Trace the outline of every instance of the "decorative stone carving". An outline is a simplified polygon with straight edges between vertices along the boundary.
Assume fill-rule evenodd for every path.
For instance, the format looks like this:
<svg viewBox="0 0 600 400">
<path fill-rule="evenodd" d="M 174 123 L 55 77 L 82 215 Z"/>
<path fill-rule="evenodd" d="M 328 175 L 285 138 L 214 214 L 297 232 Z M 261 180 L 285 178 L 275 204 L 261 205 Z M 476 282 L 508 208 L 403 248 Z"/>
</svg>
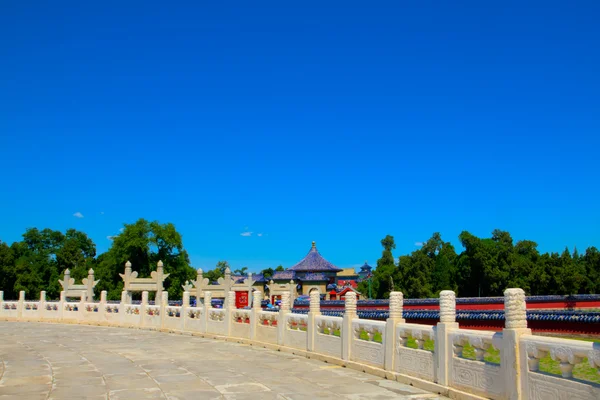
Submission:
<svg viewBox="0 0 600 400">
<path fill-rule="evenodd" d="M 312 313 L 320 313 L 320 294 L 318 290 L 314 289 L 310 292 L 310 298 L 309 311 Z M 346 302 L 348 302 L 348 297 L 346 297 Z"/>
<path fill-rule="evenodd" d="M 171 274 L 164 274 L 162 261 L 157 261 L 157 270 L 151 272 L 151 278 L 138 278 L 138 273 L 131 268 L 132 265 L 128 260 L 125 265 L 125 270 L 124 274 L 119 274 L 123 280 L 124 284 L 123 291 L 127 292 L 128 300 L 131 292 L 150 291 L 155 292 L 155 300 L 157 304 L 161 304 L 161 298 L 164 287 L 164 280 Z"/>
<path fill-rule="evenodd" d="M 573 350 L 571 348 L 563 346 L 557 346 L 550 349 L 550 355 L 553 360 L 560 362 L 560 367 L 561 373 L 564 378 L 572 378 L 573 376 L 572 372 L 575 364 L 582 362 L 582 358 L 574 354 Z"/>
<path fill-rule="evenodd" d="M 100 282 L 94 279 L 94 271 L 90 268 L 87 278 L 82 279 L 82 284 L 75 284 L 75 280 L 70 277 L 70 273 L 69 269 L 65 269 L 63 280 L 59 280 L 59 282 L 62 287 L 66 297 L 72 297 L 81 298 L 82 291 L 85 291 L 87 300 L 89 301 L 93 301 L 94 295 L 94 290 L 95 286 Z"/>
<path fill-rule="evenodd" d="M 262 293 L 259 291 L 254 291 L 253 294 L 253 301 L 252 308 L 256 310 L 261 310 Z"/>
<path fill-rule="evenodd" d="M 201 309 L 193 309 L 188 311 L 188 317 L 191 319 L 199 319 L 202 314 L 203 316 L 203 310 Z"/>
<path fill-rule="evenodd" d="M 228 292 L 226 308 L 233 310 L 236 309 L 236 305 L 235 302 L 236 296 L 234 291 L 230 291 Z"/>
<path fill-rule="evenodd" d="M 527 328 L 526 312 L 525 293 L 521 288 L 514 288 L 512 289 L 506 289 L 504 293 L 505 315 L 505 328 L 512 329 Z"/>
<path fill-rule="evenodd" d="M 210 291 L 206 291 L 202 294 L 204 294 L 204 305 L 208 310 L 208 308 L 212 308 L 212 294 Z"/>
<path fill-rule="evenodd" d="M 356 293 L 350 291 L 346 293 L 345 298 L 345 311 L 346 315 L 351 316 L 355 316 L 357 313 L 357 300 Z"/>
<path fill-rule="evenodd" d="M 526 351 L 527 351 L 529 371 L 535 372 L 539 371 L 539 365 L 540 359 L 545 357 L 547 355 L 547 351 L 541 350 L 533 343 L 527 343 Z"/>
<path fill-rule="evenodd" d="M 209 312 L 209 319 L 213 321 L 221 322 L 224 321 L 225 313 L 221 310 L 213 310 Z"/>
<path fill-rule="evenodd" d="M 403 315 L 403 293 L 398 291 L 394 291 L 390 293 L 389 302 L 389 318 L 396 319 L 401 319 Z M 357 296 L 353 293 L 355 298 Z M 348 298 L 346 294 L 346 299 Z M 355 305 L 356 308 L 356 302 Z"/>
<path fill-rule="evenodd" d="M 440 322 L 445 323 L 454 323 L 456 320 L 456 300 L 455 293 L 449 290 L 445 290 L 440 292 Z"/>
<path fill-rule="evenodd" d="M 290 293 L 288 292 L 283 292 L 281 296 L 280 310 L 286 312 L 290 311 Z"/>
</svg>

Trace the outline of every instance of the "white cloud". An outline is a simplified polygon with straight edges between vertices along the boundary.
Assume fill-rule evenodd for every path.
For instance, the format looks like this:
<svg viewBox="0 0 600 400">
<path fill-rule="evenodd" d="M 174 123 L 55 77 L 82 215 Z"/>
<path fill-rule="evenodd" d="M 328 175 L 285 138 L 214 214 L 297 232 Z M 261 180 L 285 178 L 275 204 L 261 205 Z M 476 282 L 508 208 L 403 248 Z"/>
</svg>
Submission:
<svg viewBox="0 0 600 400">
<path fill-rule="evenodd" d="M 77 212 L 72 215 L 78 218 L 84 218 L 84 216 L 81 212 Z"/>
<path fill-rule="evenodd" d="M 257 236 L 262 237 L 263 235 L 263 233 L 258 233 Z"/>
<path fill-rule="evenodd" d="M 240 233 L 241 236 L 248 237 L 252 236 L 252 233 L 254 232 L 248 231 Z"/>
<path fill-rule="evenodd" d="M 117 236 L 106 236 L 107 239 L 111 241 L 115 239 L 114 238 Z"/>
<path fill-rule="evenodd" d="M 422 242 L 415 242 L 415 246 L 422 246 L 425 244 Z"/>
</svg>

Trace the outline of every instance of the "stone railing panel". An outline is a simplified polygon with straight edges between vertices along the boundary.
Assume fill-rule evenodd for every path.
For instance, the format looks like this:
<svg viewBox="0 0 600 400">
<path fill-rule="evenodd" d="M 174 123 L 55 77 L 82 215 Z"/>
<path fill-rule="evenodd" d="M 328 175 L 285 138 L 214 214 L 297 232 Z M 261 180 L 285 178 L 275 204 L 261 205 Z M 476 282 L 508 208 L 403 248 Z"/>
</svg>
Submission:
<svg viewBox="0 0 600 400">
<path fill-rule="evenodd" d="M 526 353 L 527 361 L 527 369 L 526 386 L 530 400 L 561 399 L 594 400 L 600 399 L 600 384 L 595 384 L 578 377 L 574 377 L 574 368 L 579 364 L 583 364 L 586 359 L 588 365 L 600 372 L 600 344 L 576 340 L 525 335 L 521 337 L 520 347 L 521 351 Z M 560 375 L 540 370 L 540 360 L 545 360 L 547 364 L 551 360 L 558 365 Z"/>
<path fill-rule="evenodd" d="M 396 372 L 415 376 L 433 382 L 437 379 L 434 354 L 436 333 L 436 328 L 431 326 L 415 324 L 400 323 L 396 325 L 396 351 L 395 364 L 394 368 Z"/>
<path fill-rule="evenodd" d="M 207 313 L 207 332 L 219 335 L 227 335 L 227 328 L 228 322 L 226 319 L 226 312 L 224 309 L 220 309 L 210 308 Z"/>
<path fill-rule="evenodd" d="M 256 332 L 256 339 L 263 342 L 277 344 L 277 332 L 278 334 L 277 325 L 278 313 L 267 311 L 257 311 Z"/>
<path fill-rule="evenodd" d="M 500 364 L 490 362 L 485 359 L 491 348 L 502 351 L 502 333 L 483 331 L 457 330 L 450 333 L 450 340 L 453 345 L 454 355 L 450 361 L 450 386 L 462 390 L 494 399 L 504 399 L 506 392 L 503 371 Z M 469 356 L 468 352 L 472 352 L 472 357 Z"/>
<path fill-rule="evenodd" d="M 352 322 L 351 356 L 350 357 L 351 361 L 361 362 L 367 364 L 379 367 L 384 367 L 385 348 L 383 344 L 385 340 L 385 329 L 386 323 L 382 321 L 373 321 L 354 319 Z"/>
<path fill-rule="evenodd" d="M 231 336 L 236 337 L 249 339 L 251 330 L 250 328 L 251 314 L 250 310 L 236 310 L 231 311 L 231 323 L 232 321 L 231 330 Z"/>
<path fill-rule="evenodd" d="M 284 345 L 297 349 L 306 350 L 307 346 L 307 334 L 308 316 L 301 314 L 287 314 L 285 321 L 286 324 L 284 332 Z"/>
<path fill-rule="evenodd" d="M 341 333 L 343 318 L 341 317 L 326 316 L 322 315 L 317 315 L 315 318 L 315 323 L 317 331 L 315 337 L 315 352 L 322 354 L 330 355 L 338 358 L 342 358 L 342 346 Z"/>
</svg>

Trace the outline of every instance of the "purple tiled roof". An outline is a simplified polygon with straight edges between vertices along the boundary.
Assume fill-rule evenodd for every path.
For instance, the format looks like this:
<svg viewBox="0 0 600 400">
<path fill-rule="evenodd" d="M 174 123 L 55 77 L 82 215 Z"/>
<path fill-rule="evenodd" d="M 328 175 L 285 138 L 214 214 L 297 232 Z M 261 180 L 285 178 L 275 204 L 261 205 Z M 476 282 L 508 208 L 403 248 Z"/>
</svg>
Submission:
<svg viewBox="0 0 600 400">
<path fill-rule="evenodd" d="M 275 280 L 288 280 L 295 279 L 295 271 L 290 270 L 287 270 L 283 271 L 275 271 L 270 279 Z"/>
<path fill-rule="evenodd" d="M 338 268 L 337 267 L 322 257 L 318 251 L 316 246 L 314 241 L 312 247 L 306 257 L 289 269 L 298 272 L 339 272 L 343 270 Z"/>
<path fill-rule="evenodd" d="M 308 273 L 303 276 L 304 277 L 298 278 L 302 281 L 327 281 L 330 279 L 323 273 Z"/>
</svg>

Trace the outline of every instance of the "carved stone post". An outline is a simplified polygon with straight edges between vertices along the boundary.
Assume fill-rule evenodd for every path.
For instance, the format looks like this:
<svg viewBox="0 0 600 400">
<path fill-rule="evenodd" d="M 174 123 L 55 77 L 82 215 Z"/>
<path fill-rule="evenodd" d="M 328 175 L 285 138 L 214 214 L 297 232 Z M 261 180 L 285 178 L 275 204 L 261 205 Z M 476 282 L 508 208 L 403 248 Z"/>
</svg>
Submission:
<svg viewBox="0 0 600 400">
<path fill-rule="evenodd" d="M 203 271 L 200 267 L 197 271 L 197 276 L 196 280 L 194 284 L 196 291 L 196 306 L 199 308 L 203 297 L 203 289 L 202 291 L 203 283 Z"/>
<path fill-rule="evenodd" d="M 227 336 L 231 336 L 231 328 L 233 324 L 233 315 L 236 308 L 235 299 L 235 291 L 230 290 L 226 294 L 226 298 L 224 302 L 225 310 L 224 309 L 225 314 L 226 332 Z"/>
<path fill-rule="evenodd" d="M 42 319 L 43 318 L 46 311 L 45 309 L 46 307 L 46 291 L 41 291 L 40 294 L 40 298 L 38 310 L 38 314 L 40 319 Z"/>
<path fill-rule="evenodd" d="M 157 284 L 157 289 L 155 297 L 155 305 L 156 303 L 160 304 L 161 302 L 161 297 L 164 290 L 163 283 L 164 277 L 163 263 L 160 259 L 157 263 L 157 270 L 156 279 L 157 279 L 156 286 Z"/>
<path fill-rule="evenodd" d="M 165 324 L 167 317 L 167 309 L 169 306 L 168 300 L 169 302 L 168 292 L 163 290 L 161 298 L 159 303 L 158 304 L 155 300 L 155 305 L 159 305 L 160 307 L 160 318 L 161 322 L 160 329 L 163 330 L 165 329 Z"/>
<path fill-rule="evenodd" d="M 105 311 L 104 308 L 106 306 L 107 300 L 107 291 L 105 290 L 101 292 L 100 300 L 101 310 L 103 312 Z"/>
<path fill-rule="evenodd" d="M 357 298 L 356 293 L 350 291 L 346 293 L 345 298 L 345 311 L 343 317 L 341 330 L 342 350 L 342 360 L 350 360 L 352 340 L 353 335 L 352 328 L 352 321 L 357 318 Z"/>
<path fill-rule="evenodd" d="M 189 307 L 190 307 L 190 293 L 186 291 L 184 291 L 182 297 L 182 306 L 180 315 L 181 323 L 181 327 L 182 331 L 185 331 L 186 327 L 186 323 L 188 315 L 187 315 Z"/>
<path fill-rule="evenodd" d="M 501 364 L 505 378 L 505 386 L 507 390 L 507 399 L 514 400 L 519 400 L 527 397 L 527 382 L 528 366 L 526 349 L 520 349 L 520 336 L 531 334 L 531 330 L 527 328 L 527 323 L 525 293 L 522 289 L 518 288 L 505 289 L 504 295 L 505 315 L 505 327 L 502 334 L 502 343 L 503 349 L 501 353 Z"/>
<path fill-rule="evenodd" d="M 70 271 L 67 267 L 64 272 L 63 285 L 62 284 L 64 292 L 68 292 L 68 289 L 71 284 Z"/>
<path fill-rule="evenodd" d="M 78 314 L 78 320 L 80 321 L 84 320 L 86 311 L 85 308 L 85 304 L 87 300 L 87 291 L 82 289 L 81 294 L 80 301 L 78 307 L 78 311 L 77 316 Z"/>
<path fill-rule="evenodd" d="M 278 314 L 278 344 L 283 346 L 284 342 L 284 336 L 286 332 L 286 317 L 288 313 L 289 315 L 290 309 L 290 297 L 291 297 L 289 292 L 283 292 L 280 304 L 280 310 Z"/>
<path fill-rule="evenodd" d="M 131 304 L 129 302 L 129 294 L 127 291 L 123 290 L 121 294 L 120 304 L 119 311 L 119 317 L 118 317 L 121 322 L 121 324 L 124 324 L 125 320 L 126 310 L 127 304 Z"/>
<path fill-rule="evenodd" d="M 453 355 L 453 344 L 450 340 L 450 332 L 459 328 L 458 323 L 456 323 L 456 297 L 454 292 L 449 290 L 440 291 L 440 321 L 437 325 L 435 333 L 436 333 L 435 346 L 434 352 L 435 358 L 435 365 L 434 370 L 437 374 L 438 383 L 448 387 L 451 368 L 451 363 Z"/>
<path fill-rule="evenodd" d="M 148 291 L 143 291 L 142 294 L 142 298 L 140 308 L 140 326 L 143 327 L 146 325 L 146 310 L 147 312 L 149 294 Z"/>
<path fill-rule="evenodd" d="M 404 323 L 403 314 L 403 293 L 398 291 L 391 291 L 389 299 L 389 317 L 386 321 L 386 334 L 384 364 L 386 370 L 393 371 L 395 356 L 396 334 L 396 325 L 399 323 Z M 351 336 L 353 332 L 349 331 L 349 336 Z"/>
<path fill-rule="evenodd" d="M 59 303 L 59 307 L 58 314 L 59 320 L 62 320 L 63 318 L 65 304 L 67 299 L 66 298 L 66 293 L 65 291 L 61 291 L 60 294 Z"/>
<path fill-rule="evenodd" d="M 123 276 L 122 274 L 122 277 L 124 281 L 124 289 L 123 289 L 127 294 L 126 300 L 125 303 L 127 304 L 131 304 L 132 302 L 132 295 L 130 291 L 130 287 L 129 287 L 132 271 L 132 265 L 130 261 L 127 261 L 125 265 L 125 272 Z"/>
<path fill-rule="evenodd" d="M 252 307 L 250 315 L 250 323 L 251 327 L 250 332 L 250 340 L 256 340 L 257 325 L 259 320 L 258 313 L 262 311 L 261 303 L 262 299 L 261 292 L 256 290 L 254 293 Z"/>
<path fill-rule="evenodd" d="M 203 316 L 204 322 L 203 326 L 205 334 L 208 330 L 208 322 L 210 310 L 212 309 L 212 293 L 209 291 L 204 291 L 203 296 L 204 294 L 204 311 Z"/>
<path fill-rule="evenodd" d="M 307 341 L 308 339 L 307 348 L 308 351 L 314 351 L 315 336 L 317 333 L 315 318 L 316 316 L 321 315 L 320 308 L 320 294 L 317 289 L 313 289 L 310 293 L 310 298 L 309 311 L 307 321 Z"/>
<path fill-rule="evenodd" d="M 94 298 L 94 289 L 95 283 L 97 283 L 94 279 L 94 271 L 91 267 L 88 272 L 88 275 L 86 283 L 85 281 L 86 287 L 86 289 L 87 301 L 92 302 Z"/>
<path fill-rule="evenodd" d="M 231 272 L 229 267 L 227 267 L 224 272 L 224 294 L 226 297 L 227 293 L 231 290 Z"/>
</svg>

